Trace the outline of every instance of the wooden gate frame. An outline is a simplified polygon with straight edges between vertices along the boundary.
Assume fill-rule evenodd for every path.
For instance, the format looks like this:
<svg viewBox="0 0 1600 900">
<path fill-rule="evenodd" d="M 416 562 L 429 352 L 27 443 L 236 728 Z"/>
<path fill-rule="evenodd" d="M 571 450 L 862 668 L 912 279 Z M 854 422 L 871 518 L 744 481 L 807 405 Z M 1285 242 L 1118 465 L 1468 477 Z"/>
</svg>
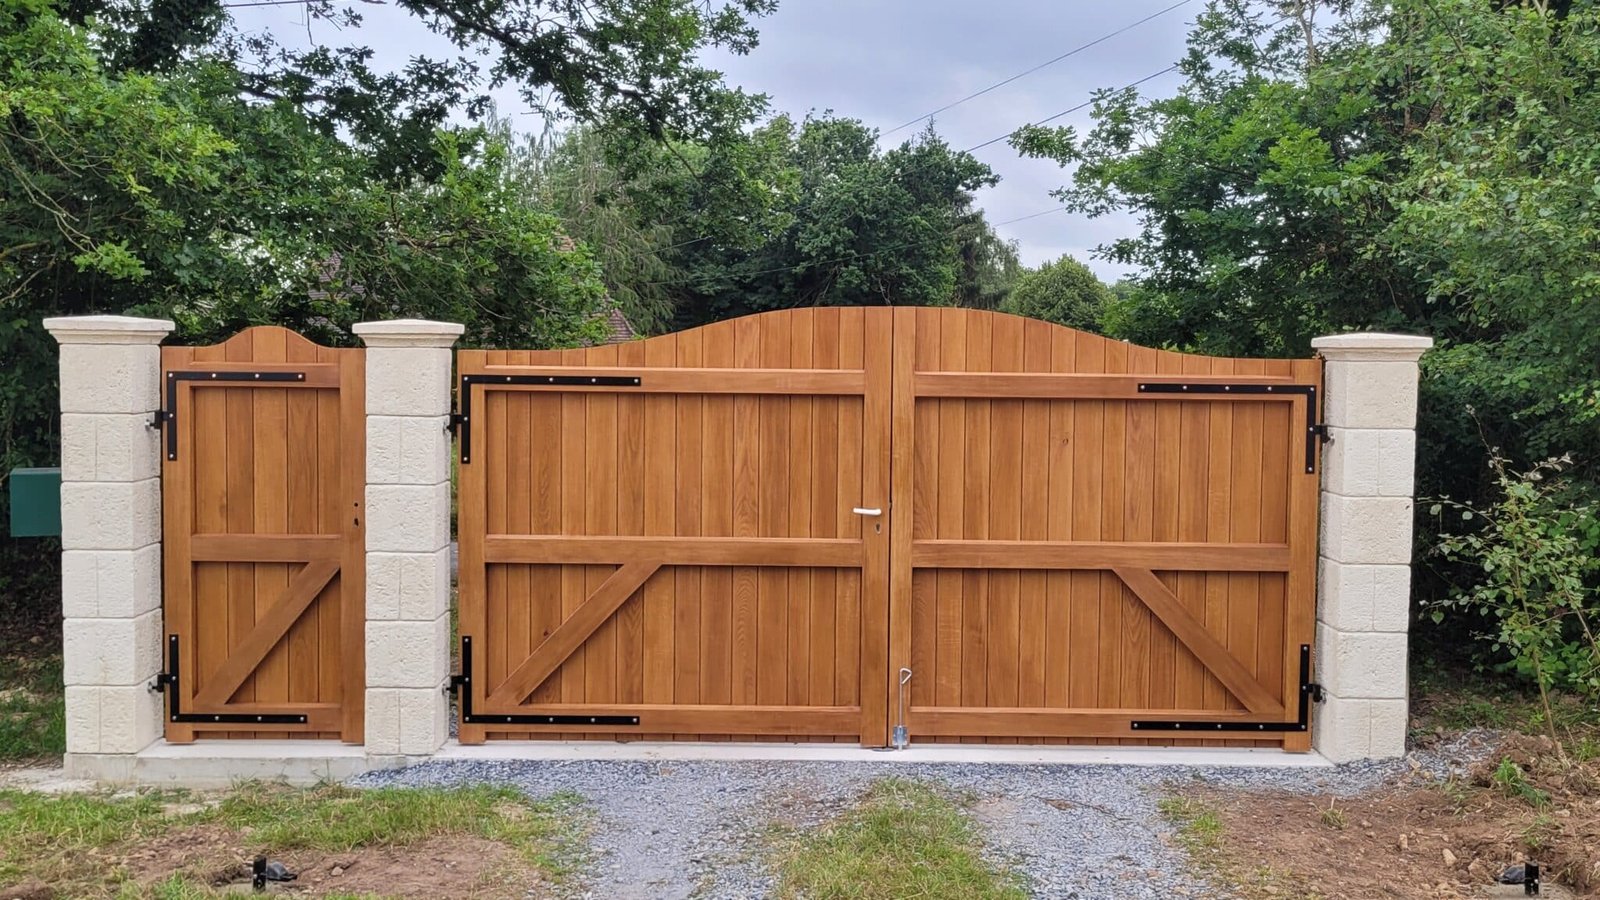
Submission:
<svg viewBox="0 0 1600 900">
<path fill-rule="evenodd" d="M 363 506 L 366 481 L 365 352 L 362 348 L 321 348 L 289 329 L 257 325 L 214 347 L 173 346 L 161 348 L 163 405 L 151 424 L 162 429 L 162 513 L 166 668 L 157 678 L 157 687 L 167 694 L 166 739 L 174 743 L 192 742 L 198 733 L 241 732 L 339 732 L 344 743 L 363 742 L 365 694 L 365 539 Z M 195 391 L 216 386 L 236 388 L 247 383 L 290 389 L 338 388 L 342 492 L 352 514 L 342 517 L 340 534 L 198 534 L 193 532 L 194 486 L 189 463 L 200 450 L 192 427 Z M 336 575 L 341 581 L 340 649 L 342 703 L 232 704 L 230 699 Z M 301 563 L 274 604 L 198 691 L 187 667 L 197 658 L 193 587 L 195 562 Z M 284 340 L 309 361 L 253 362 L 255 336 L 281 333 Z"/>
<path fill-rule="evenodd" d="M 911 577 L 914 568 L 1076 569 L 1111 572 L 1246 707 L 1239 711 L 1178 712 L 1170 709 L 908 707 L 907 724 L 913 737 L 961 736 L 1150 738 L 1152 733 L 1231 739 L 1279 737 L 1288 751 L 1310 749 L 1308 704 L 1320 695 L 1309 669 L 1315 622 L 1318 485 L 1320 361 L 1293 360 L 1291 376 L 919 371 L 914 361 L 917 308 L 866 308 L 867 339 L 864 371 L 645 368 L 622 366 L 487 366 L 479 350 L 458 353 L 461 406 L 461 582 L 464 661 L 471 661 L 470 635 L 488 627 L 483 592 L 485 565 L 494 561 L 615 564 L 619 567 L 513 676 L 512 684 L 486 696 L 474 683 L 470 666 L 455 680 L 473 720 L 462 725 L 462 742 L 481 741 L 494 723 L 553 733 L 578 731 L 576 717 L 591 716 L 602 731 L 707 732 L 705 716 L 727 716 L 725 734 L 859 733 L 864 746 L 887 745 L 901 684 L 891 673 L 911 665 Z M 615 538 L 605 554 L 566 538 L 529 538 L 518 548 L 485 540 L 470 524 L 483 520 L 484 471 L 471 463 L 474 434 L 482 422 L 470 410 L 493 381 L 527 390 L 592 391 L 623 389 L 677 393 L 855 393 L 864 397 L 863 464 L 873 458 L 888 461 L 887 481 L 868 467 L 862 501 L 888 510 L 885 532 L 864 538 L 862 557 L 796 552 L 786 558 L 770 551 L 786 539 Z M 1183 402 L 1279 402 L 1292 404 L 1291 422 L 1305 429 L 1290 445 L 1287 543 L 1220 546 L 1213 542 L 1043 541 L 915 541 L 911 524 L 916 400 L 926 397 Z M 663 564 L 797 565 L 803 559 L 807 565 L 862 565 L 860 722 L 840 709 L 775 707 L 734 711 L 715 706 L 632 706 L 650 722 L 610 706 L 563 706 L 561 721 L 510 712 L 543 679 Z M 1286 572 L 1282 694 L 1261 684 L 1156 576 L 1156 571 Z"/>
</svg>

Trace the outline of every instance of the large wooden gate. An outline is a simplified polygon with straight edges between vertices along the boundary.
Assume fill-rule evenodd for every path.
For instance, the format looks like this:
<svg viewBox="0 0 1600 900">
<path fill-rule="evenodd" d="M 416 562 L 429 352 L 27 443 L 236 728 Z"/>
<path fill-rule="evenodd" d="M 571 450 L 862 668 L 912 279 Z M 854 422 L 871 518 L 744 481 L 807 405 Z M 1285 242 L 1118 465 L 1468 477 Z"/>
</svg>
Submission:
<svg viewBox="0 0 1600 900">
<path fill-rule="evenodd" d="M 1318 366 L 1315 362 L 1212 359 L 1149 350 L 1021 318 L 971 310 L 816 308 L 770 313 L 633 343 L 572 351 L 464 351 L 459 354 L 462 740 L 517 735 L 684 737 L 787 735 L 884 745 L 898 723 L 916 740 L 1253 741 L 1306 750 L 1314 597 Z"/>
<path fill-rule="evenodd" d="M 161 680 L 167 697 L 166 738 L 176 743 L 206 737 L 320 736 L 362 741 L 364 668 L 364 566 L 363 495 L 365 483 L 364 350 L 323 348 L 284 328 L 254 327 L 217 346 L 163 348 L 163 514 L 166 671 Z"/>
</svg>

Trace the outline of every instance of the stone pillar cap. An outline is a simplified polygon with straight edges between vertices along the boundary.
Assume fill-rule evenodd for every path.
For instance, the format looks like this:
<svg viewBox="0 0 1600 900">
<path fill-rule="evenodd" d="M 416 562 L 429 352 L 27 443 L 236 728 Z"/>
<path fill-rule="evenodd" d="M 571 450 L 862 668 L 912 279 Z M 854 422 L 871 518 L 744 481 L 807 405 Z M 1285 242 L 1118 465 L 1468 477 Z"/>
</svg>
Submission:
<svg viewBox="0 0 1600 900">
<path fill-rule="evenodd" d="M 109 315 L 91 315 L 87 316 L 55 317 L 43 319 L 43 326 L 62 344 L 159 344 L 176 326 L 171 320 Z"/>
<path fill-rule="evenodd" d="M 1323 358 L 1333 360 L 1389 360 L 1414 361 L 1435 344 L 1432 338 L 1420 335 L 1363 332 L 1326 336 L 1313 339 L 1312 346 Z"/>
<path fill-rule="evenodd" d="M 399 319 L 357 323 L 352 328 L 353 333 L 360 337 L 367 347 L 404 347 L 449 348 L 464 331 L 463 324 L 417 319 Z"/>
</svg>

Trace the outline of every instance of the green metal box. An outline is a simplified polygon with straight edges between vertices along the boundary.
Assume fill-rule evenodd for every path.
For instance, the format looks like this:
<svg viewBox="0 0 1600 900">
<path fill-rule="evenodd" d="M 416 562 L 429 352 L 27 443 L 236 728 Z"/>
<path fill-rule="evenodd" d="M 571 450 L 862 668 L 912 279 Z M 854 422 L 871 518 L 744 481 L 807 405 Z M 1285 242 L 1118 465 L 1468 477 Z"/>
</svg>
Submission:
<svg viewBox="0 0 1600 900">
<path fill-rule="evenodd" d="M 61 468 L 18 468 L 12 470 L 8 479 L 10 498 L 10 534 L 14 537 L 32 537 L 59 536 L 61 532 L 61 509 L 60 498 Z"/>
</svg>

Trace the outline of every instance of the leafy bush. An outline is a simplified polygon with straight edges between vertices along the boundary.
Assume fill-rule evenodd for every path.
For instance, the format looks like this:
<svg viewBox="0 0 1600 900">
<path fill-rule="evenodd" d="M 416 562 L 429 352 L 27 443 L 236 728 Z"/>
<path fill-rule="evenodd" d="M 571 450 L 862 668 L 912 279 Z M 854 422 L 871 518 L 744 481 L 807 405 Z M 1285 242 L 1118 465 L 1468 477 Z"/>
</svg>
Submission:
<svg viewBox="0 0 1600 900">
<path fill-rule="evenodd" d="M 1499 667 L 1535 682 L 1548 705 L 1547 691 L 1557 687 L 1600 697 L 1600 643 L 1593 628 L 1600 612 L 1600 529 L 1594 507 L 1561 475 L 1572 465 L 1569 457 L 1549 459 L 1523 471 L 1514 471 L 1497 452 L 1489 460 L 1496 491 L 1488 505 L 1438 499 L 1430 508 L 1438 532 L 1437 555 L 1468 568 L 1472 580 L 1432 604 L 1432 620 L 1440 622 L 1453 612 L 1474 614 L 1489 627 L 1481 634 Z"/>
</svg>

